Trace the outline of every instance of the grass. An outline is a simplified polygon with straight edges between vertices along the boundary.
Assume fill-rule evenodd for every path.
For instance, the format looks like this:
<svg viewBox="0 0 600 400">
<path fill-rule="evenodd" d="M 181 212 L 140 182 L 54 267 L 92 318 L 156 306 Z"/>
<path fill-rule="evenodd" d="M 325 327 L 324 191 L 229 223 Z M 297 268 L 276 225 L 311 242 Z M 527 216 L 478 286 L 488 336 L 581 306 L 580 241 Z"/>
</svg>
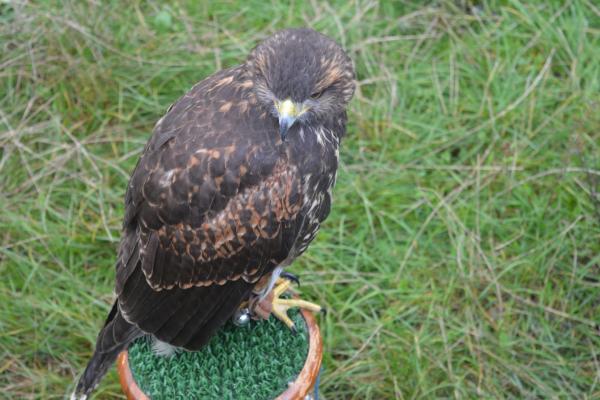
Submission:
<svg viewBox="0 0 600 400">
<path fill-rule="evenodd" d="M 306 324 L 297 310 L 292 317 L 298 328 L 298 334 L 294 334 L 278 320 L 271 318 L 266 321 L 251 321 L 249 325 L 241 328 L 230 322 L 210 341 L 208 345 L 197 352 L 180 352 L 171 357 L 156 356 L 152 350 L 152 341 L 147 337 L 140 338 L 129 347 L 128 355 L 131 372 L 137 385 L 154 400 L 167 400 L 181 398 L 236 400 L 240 399 L 259 400 L 275 398 L 287 389 L 289 382 L 293 382 L 303 368 L 309 347 Z"/>
<path fill-rule="evenodd" d="M 303 279 L 302 293 L 331 310 L 321 321 L 325 343 L 324 373 L 321 386 L 323 399 L 439 398 L 600 398 L 600 95 L 600 8 L 591 0 L 555 2 L 497 1 L 381 2 L 362 0 L 323 2 L 232 1 L 215 4 L 194 1 L 148 2 L 0 2 L 0 398 L 62 399 L 89 358 L 98 329 L 111 305 L 115 258 L 127 179 L 156 119 L 194 83 L 218 69 L 240 63 L 259 39 L 282 27 L 308 25 L 335 38 L 346 47 L 357 65 L 359 89 L 350 107 L 350 120 L 333 212 L 310 250 L 291 269 Z M 122 398 L 114 370 L 98 388 L 95 399 Z"/>
</svg>

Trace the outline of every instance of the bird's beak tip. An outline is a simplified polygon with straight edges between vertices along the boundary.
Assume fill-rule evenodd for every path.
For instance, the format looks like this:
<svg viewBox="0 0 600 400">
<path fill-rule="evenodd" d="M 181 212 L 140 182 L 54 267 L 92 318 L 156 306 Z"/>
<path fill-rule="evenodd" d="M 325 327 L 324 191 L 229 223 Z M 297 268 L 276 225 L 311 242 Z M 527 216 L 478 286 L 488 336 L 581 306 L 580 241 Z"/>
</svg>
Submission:
<svg viewBox="0 0 600 400">
<path fill-rule="evenodd" d="M 279 131 L 282 142 L 285 142 L 286 137 L 289 130 L 294 123 L 295 122 L 295 118 L 291 117 L 280 117 L 279 120 Z"/>
</svg>

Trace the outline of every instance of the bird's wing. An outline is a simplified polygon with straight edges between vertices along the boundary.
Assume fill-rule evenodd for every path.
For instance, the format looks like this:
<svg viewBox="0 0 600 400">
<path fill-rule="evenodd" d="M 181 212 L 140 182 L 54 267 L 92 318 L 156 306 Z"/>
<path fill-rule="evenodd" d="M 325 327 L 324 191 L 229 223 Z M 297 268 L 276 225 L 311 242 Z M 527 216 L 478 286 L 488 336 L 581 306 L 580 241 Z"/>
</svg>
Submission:
<svg viewBox="0 0 600 400">
<path fill-rule="evenodd" d="M 175 153 L 167 145 L 162 152 L 162 159 L 170 158 L 172 168 L 168 169 L 145 163 L 138 167 L 140 174 L 146 177 L 139 189 L 143 203 L 140 207 L 137 217 L 141 266 L 148 282 L 154 289 L 167 289 L 176 286 L 183 288 L 224 283 L 229 280 L 243 279 L 252 283 L 263 275 L 265 266 L 284 261 L 293 242 L 293 223 L 301 207 L 300 178 L 272 153 L 273 167 L 261 172 L 265 159 L 252 161 L 253 150 L 232 147 L 197 151 L 187 155 Z M 247 178 L 256 182 L 250 186 L 243 177 L 243 173 L 255 175 Z"/>
<path fill-rule="evenodd" d="M 220 285 L 240 279 L 252 283 L 286 258 L 295 240 L 297 228 L 295 223 L 302 206 L 301 177 L 286 160 L 286 153 L 279 148 L 249 139 L 250 133 L 231 131 L 231 127 L 240 126 L 223 122 L 239 116 L 232 111 L 231 115 L 213 114 L 221 112 L 212 105 L 218 101 L 197 100 L 207 97 L 193 91 L 178 102 L 159 123 L 132 176 L 126 197 L 125 230 L 117 273 L 117 295 L 121 292 L 138 261 L 149 285 L 155 290 L 201 286 Z"/>
<path fill-rule="evenodd" d="M 236 78 L 234 69 L 219 73 L 197 85 L 170 108 L 166 115 L 158 123 L 130 179 L 126 196 L 124 228 L 117 265 L 116 282 L 119 310 L 127 321 L 162 340 L 192 350 L 200 348 L 248 296 L 257 281 L 286 259 L 297 238 L 303 199 L 301 192 L 303 183 L 300 174 L 287 159 L 285 148 L 274 144 L 278 136 L 275 123 L 262 112 L 256 111 L 251 105 L 256 104 L 248 93 L 247 81 Z"/>
</svg>

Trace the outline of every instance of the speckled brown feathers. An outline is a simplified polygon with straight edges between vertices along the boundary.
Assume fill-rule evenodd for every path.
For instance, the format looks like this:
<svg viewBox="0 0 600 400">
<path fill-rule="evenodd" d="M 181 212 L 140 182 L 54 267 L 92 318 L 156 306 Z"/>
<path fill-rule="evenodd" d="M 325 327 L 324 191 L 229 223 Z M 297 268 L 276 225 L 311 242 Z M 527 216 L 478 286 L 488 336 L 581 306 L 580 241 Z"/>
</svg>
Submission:
<svg viewBox="0 0 600 400">
<path fill-rule="evenodd" d="M 281 44 L 286 35 L 281 33 L 266 41 L 252 53 L 247 64 L 219 72 L 196 85 L 170 108 L 166 115 L 160 119 L 131 178 L 126 197 L 124 232 L 117 269 L 116 287 L 121 311 L 127 320 L 148 332 L 157 333 L 161 327 L 144 325 L 143 321 L 150 319 L 159 320 L 154 299 L 162 298 L 162 304 L 169 304 L 169 297 L 183 297 L 200 308 L 209 306 L 202 290 L 191 290 L 184 295 L 182 290 L 210 287 L 212 302 L 220 299 L 213 292 L 227 293 L 229 283 L 239 281 L 244 295 L 262 277 L 268 274 L 278 265 L 287 265 L 307 248 L 330 209 L 332 188 L 336 175 L 339 141 L 345 130 L 345 111 L 296 127 L 288 142 L 283 143 L 277 133 L 277 121 L 259 96 L 261 77 L 257 76 L 254 61 L 265 52 L 269 54 L 268 65 L 261 65 L 260 74 L 283 73 L 275 58 L 278 50 L 284 53 L 304 34 L 321 41 L 325 49 L 334 49 L 335 43 L 312 30 L 292 31 L 287 47 Z M 314 85 L 319 91 L 336 84 L 341 97 L 346 96 L 352 81 L 351 63 L 342 51 L 330 53 L 317 52 L 309 59 L 305 51 L 304 60 L 310 61 L 303 86 L 299 81 L 294 83 L 308 93 Z M 181 310 L 162 306 L 160 315 L 178 318 Z M 285 76 L 267 78 L 275 93 Z M 143 273 L 148 289 L 139 281 L 136 287 L 127 286 L 131 279 L 140 279 Z M 200 325 L 194 335 L 207 336 Z M 229 317 L 235 310 L 233 306 L 224 311 Z M 177 343 L 191 349 L 189 343 Z M 291 92 L 301 89 L 291 87 Z"/>
<path fill-rule="evenodd" d="M 150 334 L 163 341 L 191 350 L 199 349 L 250 295 L 257 282 L 264 281 L 276 267 L 288 265 L 307 248 L 331 209 L 331 189 L 335 183 L 340 141 L 345 132 L 346 115 L 345 108 L 354 91 L 354 73 L 350 59 L 334 41 L 312 30 L 296 29 L 279 32 L 256 47 L 243 65 L 221 71 L 200 82 L 174 104 L 159 121 L 132 174 L 125 198 L 125 217 L 116 270 L 116 303 L 99 336 L 96 352 L 74 394 L 88 394 L 118 351 L 137 335 Z M 302 103 L 307 111 L 288 129 L 286 142 L 282 142 L 274 102 L 286 99 Z"/>
<path fill-rule="evenodd" d="M 301 207 L 301 176 L 295 166 L 289 164 L 289 152 L 286 147 L 277 145 L 278 136 L 268 136 L 267 131 L 275 128 L 270 118 L 260 118 L 260 114 L 247 115 L 240 107 L 253 102 L 254 95 L 241 75 L 241 67 L 223 72 L 201 83 L 179 101 L 157 125 L 154 134 L 132 177 L 126 199 L 125 233 L 138 237 L 137 247 L 142 268 L 150 286 L 156 290 L 220 284 L 239 278 L 252 283 L 264 274 L 270 260 L 281 261 L 287 256 L 280 236 L 291 235 L 293 223 Z M 117 269 L 117 288 L 122 287 L 130 271 Z M 127 248 L 122 248 L 122 259 L 129 256 Z"/>
</svg>

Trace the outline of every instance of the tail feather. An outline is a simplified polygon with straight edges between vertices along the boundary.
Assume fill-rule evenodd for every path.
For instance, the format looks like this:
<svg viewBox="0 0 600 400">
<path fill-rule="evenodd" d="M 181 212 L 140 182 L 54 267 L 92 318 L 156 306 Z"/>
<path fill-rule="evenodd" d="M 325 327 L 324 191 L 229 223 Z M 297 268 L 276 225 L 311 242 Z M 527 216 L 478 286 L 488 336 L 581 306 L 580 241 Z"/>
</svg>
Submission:
<svg viewBox="0 0 600 400">
<path fill-rule="evenodd" d="M 117 302 L 115 302 L 104 326 L 100 332 L 97 339 L 95 351 L 85 370 L 78 381 L 75 391 L 71 394 L 71 400 L 86 400 L 91 392 L 93 391 L 118 356 L 120 352 L 127 348 L 130 342 L 142 335 L 142 332 L 136 327 L 125 320 L 119 311 Z"/>
</svg>

